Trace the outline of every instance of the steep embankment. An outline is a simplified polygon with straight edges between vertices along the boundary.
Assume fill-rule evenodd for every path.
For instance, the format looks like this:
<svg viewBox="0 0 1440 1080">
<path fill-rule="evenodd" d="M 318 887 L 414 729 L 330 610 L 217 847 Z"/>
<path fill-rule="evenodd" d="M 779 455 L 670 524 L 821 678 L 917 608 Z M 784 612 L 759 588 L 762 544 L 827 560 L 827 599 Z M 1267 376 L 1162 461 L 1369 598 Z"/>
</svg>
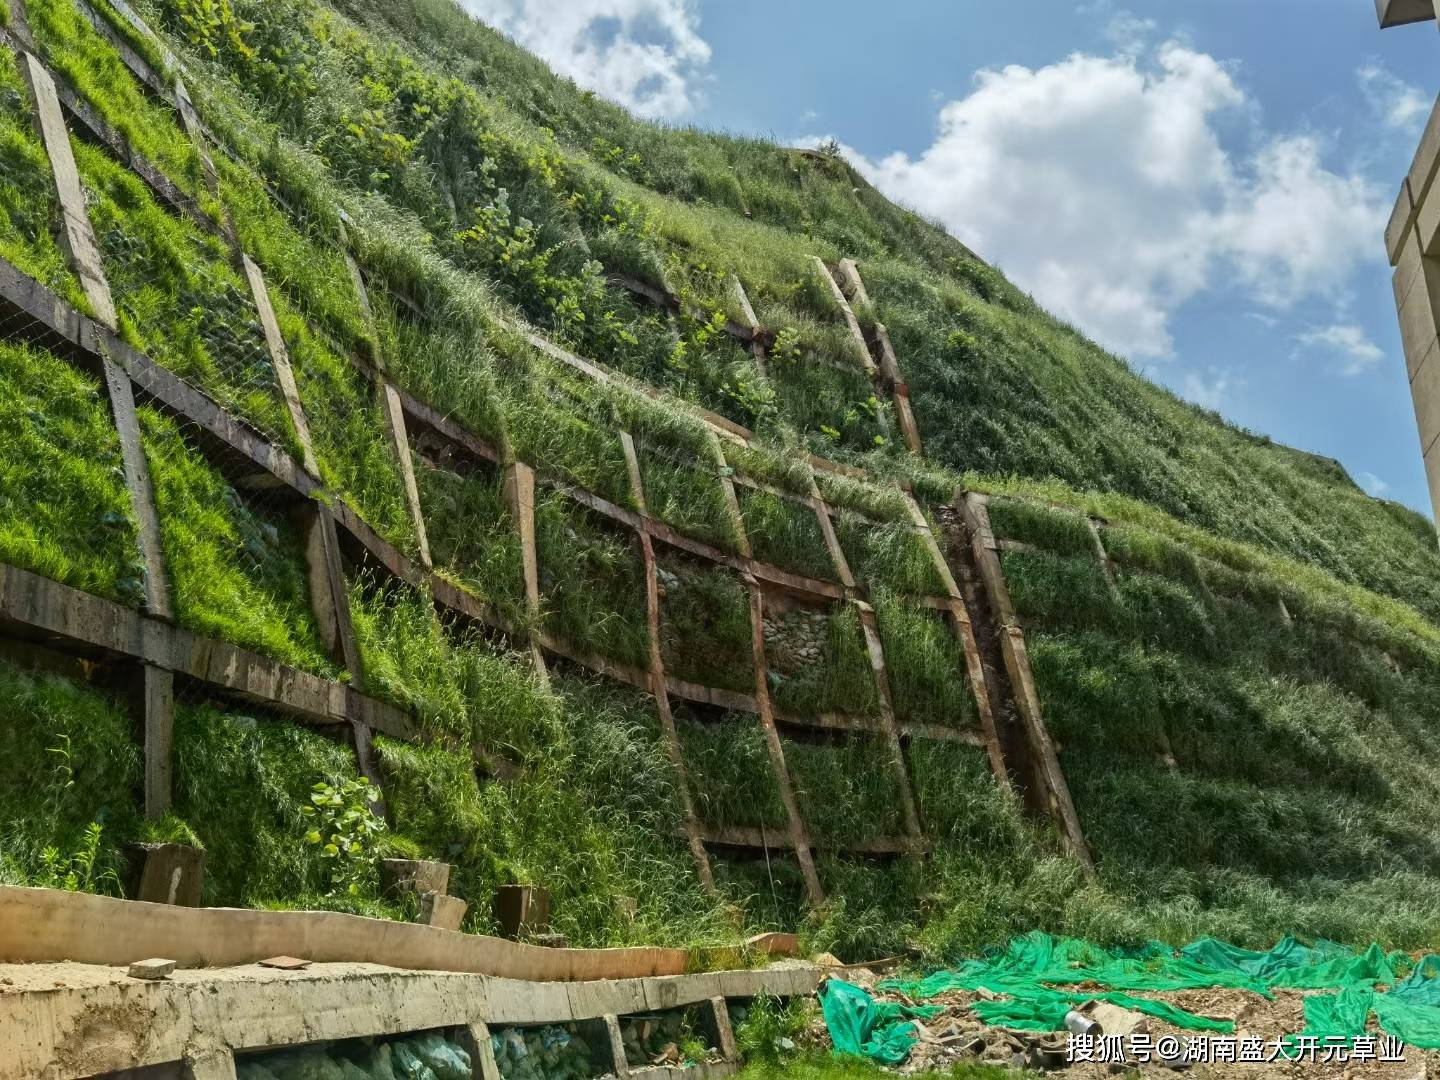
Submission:
<svg viewBox="0 0 1440 1080">
<path fill-rule="evenodd" d="M 1440 560 L 1429 522 L 1358 491 L 1337 465 L 1252 437 L 1154 387 L 1045 313 L 949 236 L 883 199 L 836 157 L 643 123 L 577 89 L 443 0 L 138 4 L 163 46 L 102 0 L 30 0 L 8 27 L 56 73 L 120 341 L 202 392 L 274 450 L 236 457 L 241 438 L 132 371 L 169 609 L 178 626 L 375 698 L 354 743 L 296 725 L 283 692 L 240 707 L 219 676 L 188 671 L 177 685 L 172 813 L 141 825 L 124 658 L 94 664 L 8 647 L 0 876 L 110 889 L 122 842 L 145 834 L 205 844 L 208 903 L 320 904 L 403 916 L 368 867 L 307 842 L 311 785 L 377 778 L 390 822 L 383 850 L 448 860 L 480 930 L 494 886 L 519 879 L 551 888 L 559 927 L 578 943 L 711 940 L 750 926 L 807 925 L 817 944 L 852 950 L 975 948 L 1032 926 L 1108 939 L 1207 932 L 1258 944 L 1285 930 L 1417 945 L 1435 938 L 1437 780 L 1429 738 L 1440 676 Z M 155 612 L 133 461 L 124 457 L 91 355 L 12 317 L 5 322 L 0 559 L 131 608 Z M 57 191 L 22 69 L 0 49 L 1 257 L 81 310 L 101 316 L 53 238 Z M 200 119 L 185 127 L 166 50 L 174 49 Z M 956 487 L 993 496 L 959 509 Z"/>
</svg>

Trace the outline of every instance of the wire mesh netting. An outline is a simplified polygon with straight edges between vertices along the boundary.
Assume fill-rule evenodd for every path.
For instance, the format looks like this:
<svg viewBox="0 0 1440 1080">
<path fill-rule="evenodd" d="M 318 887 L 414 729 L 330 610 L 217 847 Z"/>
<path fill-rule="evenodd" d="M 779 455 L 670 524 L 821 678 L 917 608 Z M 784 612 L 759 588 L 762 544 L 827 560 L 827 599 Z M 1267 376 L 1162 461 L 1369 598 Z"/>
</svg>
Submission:
<svg viewBox="0 0 1440 1080">
<path fill-rule="evenodd" d="M 786 761 L 803 819 L 813 840 L 840 846 L 859 845 L 878 838 L 897 835 L 902 831 L 901 801 L 891 749 L 880 736 L 857 733 L 815 733 L 801 739 L 797 734 L 783 740 Z"/>
<path fill-rule="evenodd" d="M 767 603 L 763 617 L 768 674 L 772 700 L 778 713 L 802 717 L 828 713 L 840 713 L 873 718 L 879 716 L 880 700 L 855 605 L 843 602 L 820 607 Z"/>
<path fill-rule="evenodd" d="M 312 328 L 284 298 L 272 292 L 272 301 L 294 374 L 321 478 L 328 488 L 345 499 L 378 533 L 411 556 L 418 554 L 418 536 L 407 504 L 400 464 L 383 398 L 384 388 L 347 358 L 343 347 Z"/>
<path fill-rule="evenodd" d="M 206 443 L 200 430 L 148 406 L 140 409 L 141 432 L 159 516 L 163 551 L 177 621 L 191 630 L 245 647 L 295 667 L 329 676 L 337 672 L 312 611 L 304 534 L 315 510 L 289 489 L 274 484 L 257 469 L 249 475 L 228 474 L 209 460 L 201 449 Z"/>
<path fill-rule="evenodd" d="M 643 556 L 635 535 L 576 505 L 557 492 L 549 492 L 537 500 L 535 524 L 543 616 L 546 629 L 585 652 L 597 654 L 643 670 L 650 665 L 650 646 Z"/>
<path fill-rule="evenodd" d="M 314 811 L 312 799 L 318 784 L 337 794 L 361 780 L 350 728 L 344 725 L 318 726 L 274 709 L 232 699 L 201 683 L 182 679 L 175 684 L 172 840 L 204 847 L 206 854 L 202 902 L 208 906 L 259 906 L 287 896 L 310 908 L 353 907 L 346 878 L 351 869 L 366 875 L 355 883 L 369 900 L 357 906 L 366 913 L 384 914 L 375 900 L 378 882 L 373 865 L 350 867 L 323 852 L 331 831 Z"/>
<path fill-rule="evenodd" d="M 660 622 L 663 660 L 667 674 L 691 682 L 752 695 L 755 688 L 749 594 L 739 575 L 725 568 L 670 553 L 657 554 L 657 574 L 661 591 Z"/>
<path fill-rule="evenodd" d="M 232 265 L 225 241 L 168 212 L 133 173 L 98 149 L 77 143 L 75 147 L 90 214 L 115 302 L 121 335 L 134 347 L 198 387 L 273 442 L 298 454 L 294 430 L 286 411 L 275 366 L 248 279 Z"/>
<path fill-rule="evenodd" d="M 472 592 L 494 605 L 502 617 L 515 626 L 525 619 L 525 597 L 519 533 L 505 497 L 503 471 L 496 467 L 460 460 L 441 446 L 427 445 L 414 455 L 414 466 L 430 550 L 435 566 Z"/>
<path fill-rule="evenodd" d="M 46 327 L 13 311 L 0 317 L 0 561 L 27 569 L 63 583 L 135 607 L 144 599 L 145 575 L 121 452 L 106 390 L 97 377 L 82 372 L 33 341 L 47 339 Z"/>
<path fill-rule="evenodd" d="M 6 751 L 0 758 L 0 882 L 83 890 L 120 896 L 125 875 L 124 846 L 141 828 L 135 795 L 143 775 L 142 755 L 132 736 L 132 720 L 122 695 L 114 685 L 104 685 L 103 674 L 61 654 L 18 648 L 10 641 L 0 641 L 0 693 L 6 705 L 0 712 L 0 740 Z"/>
</svg>

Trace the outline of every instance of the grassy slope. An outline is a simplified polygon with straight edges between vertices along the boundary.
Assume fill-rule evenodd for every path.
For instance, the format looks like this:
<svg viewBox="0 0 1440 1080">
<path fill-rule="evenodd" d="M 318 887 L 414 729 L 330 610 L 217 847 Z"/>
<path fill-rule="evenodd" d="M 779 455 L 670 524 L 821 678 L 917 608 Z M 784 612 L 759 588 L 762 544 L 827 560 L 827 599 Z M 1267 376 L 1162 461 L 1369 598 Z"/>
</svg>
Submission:
<svg viewBox="0 0 1440 1080">
<path fill-rule="evenodd" d="M 763 142 L 651 127 L 582 92 L 442 0 L 237 3 L 254 56 L 179 19 L 191 0 L 172 0 L 147 12 L 198 49 L 195 86 L 213 122 L 267 172 L 298 209 L 306 234 L 271 228 L 253 197 L 236 221 L 294 306 L 361 351 L 379 349 L 399 381 L 476 428 L 627 506 L 632 504 L 613 426 L 634 431 L 651 508 L 722 546 L 734 546 L 715 482 L 711 438 L 691 422 L 576 384 L 496 326 L 495 315 L 514 308 L 575 348 L 758 428 L 776 454 L 725 450 L 731 465 L 803 495 L 791 465 L 800 446 L 915 480 L 917 494 L 942 501 L 962 473 L 979 489 L 1037 494 L 1109 517 L 1106 541 L 1129 569 L 1111 598 L 1072 523 L 997 518 L 997 529 L 1054 551 L 1008 558 L 1046 700 L 1105 879 L 1090 886 L 992 783 L 975 749 L 917 739 L 910 752 L 922 813 L 939 843 L 928 874 L 826 857 L 819 868 L 834 899 L 811 929 L 814 941 L 845 951 L 891 952 L 917 937 L 935 953 L 979 947 L 1033 926 L 1114 940 L 1215 931 L 1257 945 L 1287 928 L 1433 944 L 1439 863 L 1424 835 L 1431 768 L 1422 741 L 1440 637 L 1434 530 L 1414 513 L 1364 497 L 1336 465 L 1254 438 L 1152 386 L 1051 318 L 944 233 L 882 199 L 839 161 L 788 153 Z M 455 860 L 478 896 L 504 876 L 546 882 L 560 895 L 563 926 L 579 942 L 712 937 L 721 925 L 674 843 L 670 783 L 643 701 L 578 684 L 551 698 L 482 646 L 441 632 L 423 595 L 356 584 L 357 618 L 371 689 L 417 710 L 445 745 L 427 752 L 381 747 L 401 847 Z M 151 297 L 133 291 L 131 333 L 183 352 L 168 359 L 263 415 L 274 398 L 207 365 L 214 328 L 176 324 L 166 296 L 233 294 L 229 273 L 182 257 L 206 244 L 166 221 L 92 150 L 81 162 L 108 218 L 106 258 L 117 273 L 141 243 L 172 269 Z M 937 588 L 908 526 L 875 527 L 845 513 L 837 529 L 856 574 L 874 589 L 898 707 L 907 720 L 973 723 L 929 613 L 888 598 Z M 546 543 L 584 554 L 546 578 L 546 620 L 615 659 L 642 660 L 639 596 L 613 537 L 546 510 Z M 854 362 L 810 255 L 859 257 L 875 304 L 896 342 L 931 458 L 923 470 L 876 436 L 882 417 L 863 382 L 833 366 Z M 661 624 L 670 672 L 749 693 L 748 620 L 737 580 L 666 558 Z M 406 528 L 368 411 L 321 344 L 300 362 L 308 401 L 341 403 L 321 440 L 327 476 L 396 536 Z M 515 560 L 483 522 L 497 502 L 490 478 L 426 477 L 422 498 L 452 508 L 436 525 L 443 560 L 508 599 Z M 868 836 L 879 814 L 846 812 L 885 800 L 885 774 L 828 747 L 791 744 L 800 792 L 818 835 Z M 337 290 L 334 259 L 309 257 L 335 230 L 334 198 L 365 224 L 362 262 L 439 315 L 417 324 L 377 291 L 375 341 Z M 753 922 L 793 921 L 800 891 L 791 862 L 716 864 L 716 876 Z M 683 730 L 716 784 L 696 783 L 698 801 L 719 819 L 771 818 L 770 792 L 735 799 L 750 776 L 726 777 L 725 730 L 695 725 Z M 780 342 L 768 382 L 713 329 L 736 273 Z M 821 572 L 809 522 L 747 492 L 741 510 L 779 562 Z M 279 565 L 234 585 L 270 593 L 278 608 L 250 630 L 255 646 L 285 656 L 313 649 Z M 671 330 L 607 283 L 605 268 L 668 282 L 707 314 Z M 533 767 L 525 784 L 476 786 L 464 749 L 470 737 Z M 823 480 L 830 502 L 904 523 L 905 507 L 875 487 Z M 198 521 L 203 477 L 177 452 L 159 480 L 188 509 L 166 533 Z M 193 167 L 159 118 L 137 111 L 134 134 L 194 187 Z M 1283 641 L 1262 621 L 1282 595 L 1302 627 Z M 825 708 L 824 690 L 797 682 L 775 688 L 798 707 Z M 833 626 L 826 659 L 854 657 L 853 627 Z M 255 901 L 305 884 L 236 883 L 232 892 Z M 641 895 L 640 924 L 617 921 L 615 898 Z M 321 764 L 276 779 L 299 795 Z M 1234 761 L 1240 743 L 1264 747 L 1264 761 Z M 228 769 L 218 749 L 198 767 Z M 1157 768 L 1166 740 L 1177 766 Z M 77 72 L 100 62 L 76 49 Z M 230 197 L 254 187 L 234 173 Z M 152 460 L 165 433 L 149 425 Z M 45 0 L 58 26 L 65 0 Z"/>
<path fill-rule="evenodd" d="M 888 203 L 840 162 L 823 164 L 785 153 L 761 141 L 648 125 L 562 79 L 485 27 L 454 15 L 445 0 L 400 5 L 341 0 L 341 9 L 403 36 L 408 45 L 503 101 L 525 121 L 553 129 L 562 144 L 620 172 L 621 182 L 658 216 L 660 230 L 706 246 L 693 261 L 735 266 L 761 248 L 779 263 L 803 253 L 834 251 L 860 259 L 877 312 L 895 340 L 930 456 L 952 470 L 1058 479 L 1072 487 L 1128 494 L 1208 530 L 1324 567 L 1337 576 L 1404 599 L 1432 615 L 1440 614 L 1440 568 L 1431 524 L 1400 506 L 1366 497 L 1336 463 L 1272 444 L 1160 390 L 1044 312 L 937 228 Z M 746 284 L 775 274 L 758 267 Z M 618 160 L 604 148 L 623 147 Z"/>
<path fill-rule="evenodd" d="M 1313 588 L 1334 599 L 1356 584 L 1401 601 L 1393 606 L 1348 592 L 1389 624 L 1434 635 L 1427 621 L 1440 612 L 1434 529 L 1417 514 L 1364 496 L 1336 463 L 1273 445 L 1157 389 L 1043 311 L 946 237 L 874 196 L 839 163 L 818 164 L 751 141 L 650 128 L 554 77 L 481 26 L 458 32 L 440 3 L 379 8 L 350 0 L 350 13 L 389 24 L 579 152 L 623 172 L 619 187 L 650 211 L 656 249 L 736 270 L 763 299 L 778 275 L 750 262 L 763 249 L 781 266 L 805 250 L 861 257 L 876 310 L 898 345 L 932 461 L 985 487 L 987 476 L 1082 505 L 1072 491 L 1095 491 L 1088 509 L 1149 525 L 1292 596 Z M 938 947 L 991 940 L 1027 920 L 1076 927 L 1107 938 L 1161 931 L 1177 937 L 1210 929 L 1257 940 L 1295 925 L 1345 936 L 1429 937 L 1430 909 L 1403 900 L 1416 881 L 1440 870 L 1423 836 L 1429 764 L 1414 761 L 1417 689 L 1427 681 L 1428 649 L 1398 686 L 1360 687 L 1315 653 L 1344 656 L 1351 628 L 1324 623 L 1278 658 L 1254 659 L 1254 618 L 1155 573 L 1125 577 L 1118 603 L 1068 577 L 1030 587 L 1025 565 L 1011 565 L 1023 603 L 1070 603 L 1099 621 L 1121 608 L 1109 636 L 1080 634 L 1059 612 L 1037 612 L 1036 664 L 1094 844 L 1106 862 L 1107 894 L 1082 886 L 1009 824 L 973 818 L 940 862 L 941 894 L 952 902 L 927 934 Z M 894 568 L 909 561 L 865 528 L 841 529 L 856 565 Z M 924 745 L 916 756 L 923 800 L 938 814 L 937 781 L 961 791 L 968 765 L 936 770 Z M 1146 735 L 1166 727 L 1179 769 L 1157 768 Z M 925 639 L 896 610 L 890 651 L 900 656 Z M 1005 884 L 982 862 L 1039 855 L 1027 871 Z M 1240 767 L 1226 748 L 1259 737 L 1264 759 Z M 867 456 L 881 470 L 905 468 L 884 448 Z M 1154 895 L 1146 916 L 1116 898 Z M 798 222 L 806 235 L 780 235 L 764 226 Z M 755 221 L 736 215 L 743 199 Z"/>
</svg>

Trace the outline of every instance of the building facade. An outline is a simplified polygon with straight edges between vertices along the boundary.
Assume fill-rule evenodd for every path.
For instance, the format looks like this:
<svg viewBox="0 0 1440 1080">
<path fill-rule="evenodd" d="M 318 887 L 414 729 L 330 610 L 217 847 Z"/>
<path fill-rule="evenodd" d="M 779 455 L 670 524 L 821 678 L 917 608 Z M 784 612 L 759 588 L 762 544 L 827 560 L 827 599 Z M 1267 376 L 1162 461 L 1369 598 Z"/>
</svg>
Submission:
<svg viewBox="0 0 1440 1080">
<path fill-rule="evenodd" d="M 1393 284 L 1412 399 L 1434 514 L 1440 520 L 1440 185 L 1435 182 L 1440 159 L 1440 105 L 1432 112 L 1408 174 L 1401 181 L 1398 196 L 1384 235 L 1389 262 L 1394 267 Z M 1435 20 L 1440 0 L 1375 0 L 1381 28 Z"/>
</svg>

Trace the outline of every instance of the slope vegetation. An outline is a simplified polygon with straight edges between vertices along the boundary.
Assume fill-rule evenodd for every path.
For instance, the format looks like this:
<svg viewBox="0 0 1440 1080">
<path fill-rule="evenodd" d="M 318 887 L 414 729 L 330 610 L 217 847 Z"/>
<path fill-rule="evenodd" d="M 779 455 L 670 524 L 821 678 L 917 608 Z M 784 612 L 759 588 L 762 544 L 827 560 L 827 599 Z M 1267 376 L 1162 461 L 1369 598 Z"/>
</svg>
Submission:
<svg viewBox="0 0 1440 1080">
<path fill-rule="evenodd" d="M 1243 432 L 1155 387 L 1048 314 L 950 236 L 883 198 L 834 155 L 643 123 L 569 83 L 444 0 L 152 0 L 134 5 L 163 44 L 102 0 L 26 0 L 27 30 L 49 67 L 121 140 L 74 139 L 77 166 L 124 340 L 314 470 L 327 498 L 360 520 L 396 558 L 349 557 L 346 587 L 359 664 L 345 672 L 317 622 L 296 515 L 262 487 L 238 484 L 184 420 L 148 403 L 139 415 L 176 623 L 325 679 L 351 679 L 414 718 L 419 738 L 377 737 L 373 756 L 389 819 L 381 851 L 450 861 L 474 931 L 491 928 L 486 896 L 511 880 L 548 886 L 572 942 L 717 941 L 748 927 L 802 926 L 815 945 L 853 952 L 975 949 L 1032 927 L 1112 941 L 1211 934 L 1260 945 L 1285 931 L 1414 947 L 1437 943 L 1437 775 L 1430 721 L 1440 719 L 1440 559 L 1428 520 L 1360 493 L 1338 465 Z M 115 889 L 123 843 L 146 836 L 205 845 L 208 903 L 333 906 L 404 918 L 372 873 L 308 841 L 311 791 L 355 791 L 363 764 L 344 741 L 191 685 L 177 707 L 173 812 L 142 824 L 134 796 L 142 766 L 113 680 L 17 651 L 0 670 L 13 706 L 0 721 L 12 752 L 0 764 L 0 878 Z M 36 339 L 1 343 L 0 559 L 133 608 L 142 603 L 144 572 L 100 385 Z M 955 496 L 983 493 L 1043 710 L 1097 871 L 1093 877 L 992 766 L 986 723 L 1016 724 L 1013 701 L 976 685 L 1006 680 L 997 653 L 968 665 L 957 609 L 983 628 L 999 616 L 980 592 Z M 0 257 L 80 310 L 87 302 L 52 235 L 55 190 L 14 55 L 0 48 Z M 308 431 L 287 407 L 237 249 L 263 269 Z M 198 145 L 143 70 L 183 78 L 208 133 Z M 402 459 L 389 438 L 385 379 L 415 402 Z M 534 508 L 515 496 L 515 461 L 536 469 Z M 461 590 L 486 618 L 459 618 L 441 590 Z M 904 376 L 870 371 L 887 338 Z M 176 199 L 130 167 L 137 155 L 168 179 Z M 907 401 L 924 453 L 906 449 Z M 434 575 L 385 572 L 431 560 Z M 841 288 L 851 258 L 864 288 Z"/>
</svg>

